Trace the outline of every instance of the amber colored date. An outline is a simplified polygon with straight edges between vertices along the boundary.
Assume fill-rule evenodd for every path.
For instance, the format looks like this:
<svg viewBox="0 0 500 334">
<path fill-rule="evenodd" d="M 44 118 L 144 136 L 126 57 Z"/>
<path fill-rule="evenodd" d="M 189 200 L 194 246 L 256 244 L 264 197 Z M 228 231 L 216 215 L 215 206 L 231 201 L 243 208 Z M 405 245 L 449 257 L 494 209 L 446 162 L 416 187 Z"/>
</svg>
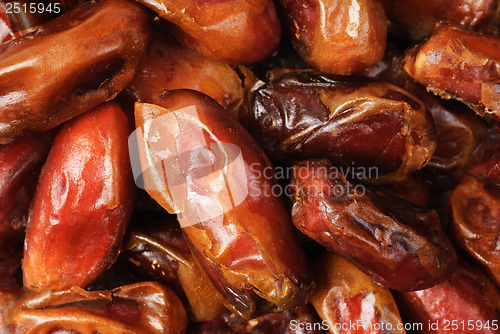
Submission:
<svg viewBox="0 0 500 334">
<path fill-rule="evenodd" d="M 128 153 L 127 139 L 130 129 L 129 121 L 117 103 L 110 102 L 102 105 L 65 124 L 55 139 L 40 177 L 36 193 L 31 208 L 27 231 L 23 264 L 24 286 L 30 289 L 63 289 L 75 286 L 85 287 L 100 276 L 117 257 L 120 245 L 133 208 L 134 186 Z"/>
<path fill-rule="evenodd" d="M 469 165 L 467 169 L 467 173 L 476 177 L 486 182 L 492 183 L 500 186 L 500 134 L 496 131 L 490 131 L 488 137 L 480 144 L 472 157 Z"/>
<path fill-rule="evenodd" d="M 31 295 L 17 303 L 11 312 L 10 322 L 12 323 L 12 334 L 87 333 L 125 333 L 152 334 L 156 333 L 181 334 L 185 332 L 187 320 L 182 304 L 176 295 L 169 289 L 156 282 L 142 282 L 120 287 L 110 291 L 86 291 L 77 287 L 60 291 L 49 291 Z"/>
<path fill-rule="evenodd" d="M 382 6 L 378 1 L 364 0 L 338 0 L 334 1 L 320 0 L 308 0 L 304 1 L 292 0 L 280 0 L 283 10 L 283 15 L 289 39 L 297 52 L 304 60 L 317 69 L 324 72 L 341 75 L 349 75 L 374 65 L 383 57 L 387 36 L 387 20 Z"/>
<path fill-rule="evenodd" d="M 186 90 L 175 90 L 165 94 L 161 105 L 135 103 L 136 124 L 142 133 L 138 137 L 139 149 L 146 189 L 153 198 L 171 213 L 176 213 L 194 254 L 216 287 L 241 315 L 251 319 L 259 302 L 267 301 L 273 308 L 288 309 L 305 304 L 311 289 L 309 271 L 303 254 L 295 238 L 289 216 L 282 202 L 269 191 L 274 181 L 266 177 L 263 169 L 270 167 L 269 161 L 250 135 L 213 100 L 202 93 Z"/>
<path fill-rule="evenodd" d="M 405 321 L 412 323 L 419 323 L 423 325 L 419 334 L 440 334 L 444 333 L 455 334 L 498 334 L 498 319 L 500 319 L 500 291 L 490 279 L 473 265 L 462 260 L 457 268 L 448 280 L 432 288 L 418 291 L 406 292 L 395 292 L 395 299 Z M 438 323 L 435 327 L 429 325 Z"/>
<path fill-rule="evenodd" d="M 109 0 L 85 4 L 44 25 L 28 36 L 5 43 L 0 46 L 0 103 L 2 107 L 0 111 L 0 143 L 28 133 L 48 130 L 114 97 L 131 82 L 143 55 L 150 37 L 149 15 L 146 9 L 128 0 Z"/>
<path fill-rule="evenodd" d="M 212 319 L 222 314 L 225 309 L 222 302 L 223 298 L 217 291 L 204 271 L 197 263 L 185 240 L 178 222 L 174 217 L 163 214 L 142 213 L 133 219 L 137 227 L 133 229 L 130 235 L 124 243 L 122 255 L 153 278 L 171 287 L 186 305 L 186 310 L 191 320 L 196 321 L 204 321 Z"/>
<path fill-rule="evenodd" d="M 310 300 L 321 318 L 329 324 L 329 333 L 353 334 L 357 333 L 370 334 L 380 334 L 384 333 L 401 334 L 406 333 L 402 326 L 402 322 L 395 302 L 390 290 L 377 284 L 347 260 L 333 253 L 325 253 L 314 263 L 314 271 L 317 287 Z M 388 331 L 381 326 L 393 328 Z M 352 324 L 356 324 L 356 328 L 352 328 Z"/>
<path fill-rule="evenodd" d="M 363 173 L 359 178 L 370 179 L 378 183 L 401 181 L 414 171 L 425 166 L 430 159 L 436 147 L 435 131 L 431 116 L 420 101 L 405 91 L 393 85 L 368 79 L 330 77 L 314 72 L 290 72 L 257 89 L 254 93 L 251 107 L 247 114 L 240 114 L 239 120 L 259 142 L 271 159 L 289 162 L 297 159 L 320 158 L 329 158 L 337 165 L 351 168 Z"/>
<path fill-rule="evenodd" d="M 439 24 L 429 39 L 406 52 L 404 59 L 404 69 L 416 80 L 425 86 L 434 93 L 446 99 L 453 98 L 459 100 L 467 105 L 487 121 L 498 127 L 500 126 L 500 85 L 499 77 L 500 57 L 500 36 L 492 34 L 483 34 L 470 31 L 460 27 L 447 24 Z"/>
<path fill-rule="evenodd" d="M 413 290 L 431 287 L 445 280 L 452 272 L 456 263 L 456 254 L 441 226 L 436 211 L 422 209 L 408 202 L 378 191 L 371 191 L 368 187 L 350 184 L 331 164 L 324 160 L 308 160 L 296 164 L 291 182 L 293 196 L 292 221 L 299 230 L 330 250 L 345 257 L 376 281 L 392 289 L 401 290 Z"/>
<path fill-rule="evenodd" d="M 451 216 L 451 236 L 458 244 L 470 254 L 488 270 L 500 286 L 500 187 L 496 185 L 485 183 L 473 177 L 469 177 L 456 187 L 451 194 L 449 198 L 449 209 Z"/>
<path fill-rule="evenodd" d="M 11 325 L 9 321 L 9 317 L 8 314 L 10 309 L 15 303 L 22 295 L 22 292 L 19 290 L 10 290 L 0 289 L 0 333 L 11 333 Z"/>
<path fill-rule="evenodd" d="M 272 0 L 182 0 L 136 0 L 142 4 L 147 6 L 168 22 L 164 22 L 169 31 L 185 46 L 208 58 L 234 64 L 249 64 L 263 59 L 271 55 L 276 49 L 279 43 L 281 35 L 281 29 L 277 14 Z"/>
</svg>

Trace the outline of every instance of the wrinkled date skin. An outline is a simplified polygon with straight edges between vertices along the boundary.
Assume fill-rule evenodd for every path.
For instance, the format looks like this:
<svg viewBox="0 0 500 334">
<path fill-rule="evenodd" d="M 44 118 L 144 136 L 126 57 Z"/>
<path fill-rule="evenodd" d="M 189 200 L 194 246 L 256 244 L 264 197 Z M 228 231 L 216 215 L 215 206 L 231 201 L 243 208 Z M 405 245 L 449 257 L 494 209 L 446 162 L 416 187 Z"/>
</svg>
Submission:
<svg viewBox="0 0 500 334">
<path fill-rule="evenodd" d="M 380 191 L 372 191 L 364 186 L 350 184 L 327 160 L 308 160 L 295 165 L 291 183 L 293 196 L 292 221 L 299 230 L 330 250 L 345 257 L 377 282 L 396 290 L 411 290 L 428 288 L 445 280 L 452 272 L 456 264 L 456 254 L 444 232 L 435 211 L 422 209 L 408 202 L 386 194 Z"/>
<path fill-rule="evenodd" d="M 185 332 L 187 320 L 186 314 L 181 302 L 175 294 L 169 289 L 156 282 L 142 282 L 120 287 L 110 291 L 86 291 L 77 287 L 66 290 L 40 293 L 32 295 L 19 301 L 12 310 L 10 320 L 12 324 L 13 334 L 42 334 L 59 333 L 82 334 L 92 333 L 111 334 L 117 333 L 138 334 L 152 334 L 156 333 L 181 334 Z"/>
<path fill-rule="evenodd" d="M 308 63 L 320 71 L 340 75 L 348 75 L 375 65 L 383 56 L 386 44 L 387 34 L 387 20 L 383 9 L 379 1 L 363 0 L 336 0 L 332 1 L 324 0 L 280 0 L 283 10 L 283 16 L 289 38 L 298 54 Z"/>
<path fill-rule="evenodd" d="M 421 40 L 431 34 L 436 23 L 440 21 L 449 21 L 463 25 L 479 29 L 487 29 L 499 30 L 493 26 L 496 24 L 498 4 L 498 0 L 435 0 L 431 1 L 411 0 L 381 0 L 388 18 L 394 26 L 394 33 L 402 35 L 413 40 Z"/>
<path fill-rule="evenodd" d="M 363 79 L 328 77 L 315 72 L 291 72 L 275 79 L 255 91 L 250 109 L 247 115 L 240 115 L 239 120 L 259 142 L 269 156 L 279 161 L 286 161 L 313 158 L 328 158 L 338 165 L 346 167 L 362 167 L 366 172 L 363 178 L 379 178 L 373 182 L 385 183 L 403 180 L 412 172 L 425 166 L 430 159 L 436 147 L 435 131 L 431 116 L 421 102 L 405 91 L 390 84 Z"/>
<path fill-rule="evenodd" d="M 499 77 L 500 59 L 500 36 L 492 34 L 482 34 L 447 24 L 439 24 L 429 39 L 406 52 L 403 65 L 406 72 L 429 90 L 445 99 L 454 98 L 466 104 L 487 121 L 500 128 L 500 91 L 497 87 L 500 83 Z"/>
<path fill-rule="evenodd" d="M 131 84 L 127 87 L 126 92 L 136 101 L 154 104 L 160 103 L 161 97 L 165 90 L 188 89 L 199 91 L 213 98 L 229 112 L 233 113 L 240 108 L 244 97 L 244 88 L 237 72 L 226 63 L 211 60 L 201 56 L 193 51 L 183 48 L 176 43 L 156 36 L 150 46 L 139 70 L 137 75 Z"/>
<path fill-rule="evenodd" d="M 8 290 L 1 289 L 0 292 L 0 333 L 5 333 L 3 334 L 11 333 L 11 326 L 8 320 L 8 313 L 11 306 L 14 305 L 17 300 L 22 296 L 22 292 L 19 290 L 12 290 L 8 289 Z"/>
<path fill-rule="evenodd" d="M 410 175 L 405 180 L 398 182 L 389 184 L 375 188 L 373 188 L 392 195 L 405 200 L 414 204 L 422 208 L 428 208 L 430 200 L 430 190 L 428 185 L 424 178 L 414 175 Z"/>
<path fill-rule="evenodd" d="M 495 131 L 491 131 L 488 136 L 479 146 L 475 152 L 467 169 L 467 173 L 476 177 L 486 182 L 495 184 L 500 187 L 500 133 Z"/>
<path fill-rule="evenodd" d="M 396 304 L 390 290 L 377 284 L 347 260 L 333 253 L 326 253 L 316 261 L 314 267 L 315 279 L 317 283 L 317 287 L 310 300 L 323 321 L 327 321 L 330 328 L 329 333 L 334 334 L 382 334 L 389 333 L 379 328 L 381 324 L 392 325 L 391 334 L 405 334 L 405 329 L 398 329 L 398 326 L 402 327 L 402 322 Z M 360 324 L 359 328 L 352 328 L 349 324 Z M 366 327 L 364 331 L 360 326 Z"/>
<path fill-rule="evenodd" d="M 500 286 L 500 187 L 492 184 L 484 183 L 473 177 L 469 177 L 454 189 L 449 198 L 449 207 L 451 215 L 451 236 L 458 244 L 470 254 L 488 270 Z"/>
<path fill-rule="evenodd" d="M 281 36 L 281 26 L 272 0 L 136 0 L 153 10 L 162 18 L 168 21 L 166 23 L 169 30 L 182 44 L 208 58 L 234 64 L 249 64 L 263 59 L 273 54 L 279 43 Z"/>
<path fill-rule="evenodd" d="M 225 309 L 222 301 L 223 299 L 213 285 L 204 270 L 199 267 L 186 242 L 178 221 L 172 216 L 166 216 L 162 214 L 142 213 L 137 225 L 124 244 L 122 256 L 126 257 L 153 278 L 171 287 L 181 299 L 187 301 L 187 310 L 191 320 L 196 321 L 204 321 L 212 319 L 222 314 Z"/>
<path fill-rule="evenodd" d="M 424 324 L 420 334 L 440 334 L 444 333 L 455 334 L 497 334 L 493 320 L 499 321 L 500 315 L 500 292 L 493 282 L 483 273 L 471 264 L 461 260 L 459 265 L 448 280 L 432 288 L 418 291 L 406 292 L 395 292 L 395 298 L 402 315 L 407 322 Z M 434 329 L 430 328 L 429 323 L 436 323 L 437 320 L 439 327 Z"/>
<path fill-rule="evenodd" d="M 294 236 L 289 216 L 281 200 L 271 194 L 270 189 L 274 184 L 273 180 L 265 177 L 264 168 L 269 168 L 270 164 L 264 153 L 250 135 L 213 100 L 202 93 L 186 90 L 168 91 L 160 106 L 136 103 L 135 110 L 136 123 L 142 133 L 138 135 L 139 151 L 146 189 L 150 195 L 170 213 L 176 213 L 192 250 L 216 287 L 233 306 L 235 311 L 247 318 L 252 318 L 258 302 L 266 300 L 271 307 L 288 309 L 305 304 L 312 287 L 309 272 L 304 255 Z"/>
<path fill-rule="evenodd" d="M 75 286 L 85 287 L 100 276 L 116 259 L 121 242 L 133 208 L 133 201 L 135 189 L 128 154 L 127 137 L 130 130 L 129 121 L 117 103 L 109 102 L 94 109 L 65 124 L 55 139 L 40 177 L 36 193 L 31 208 L 27 231 L 23 264 L 24 286 L 30 289 L 63 289 Z"/>
<path fill-rule="evenodd" d="M 406 73 L 401 64 L 404 56 L 392 44 L 388 44 L 385 55 L 382 60 L 369 70 L 358 74 L 384 80 L 406 90 L 421 100 L 431 114 L 433 118 L 437 136 L 437 144 L 436 149 L 427 167 L 439 171 L 457 171 L 464 167 L 477 146 L 486 135 L 486 126 L 480 117 L 476 115 L 466 106 L 460 102 L 441 99 L 429 92 Z"/>
<path fill-rule="evenodd" d="M 0 131 L 0 143 L 28 133 L 48 130 L 114 97 L 131 82 L 150 38 L 149 13 L 139 5 L 125 0 L 108 0 L 104 2 L 93 2 L 83 5 L 68 13 L 44 25 L 28 36 L 5 43 L 0 46 Z"/>
</svg>

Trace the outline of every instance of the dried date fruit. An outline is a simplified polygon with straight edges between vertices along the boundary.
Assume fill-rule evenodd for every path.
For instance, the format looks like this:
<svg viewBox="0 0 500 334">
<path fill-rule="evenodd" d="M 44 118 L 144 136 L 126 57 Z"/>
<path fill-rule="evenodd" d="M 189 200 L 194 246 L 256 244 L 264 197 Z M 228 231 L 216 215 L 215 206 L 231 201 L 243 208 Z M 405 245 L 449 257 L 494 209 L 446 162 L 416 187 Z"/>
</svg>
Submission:
<svg viewBox="0 0 500 334">
<path fill-rule="evenodd" d="M 451 219 L 451 235 L 454 241 L 462 247 L 488 270 L 500 286 L 500 187 L 496 185 L 485 183 L 472 177 L 466 179 L 454 189 L 449 198 L 449 208 Z"/>
<path fill-rule="evenodd" d="M 21 0 L 20 1 L 10 2 L 9 3 L 5 2 L 0 3 L 0 44 L 22 36 L 36 29 L 40 25 L 48 21 L 52 18 L 51 14 L 45 11 L 33 10 L 30 11 L 30 6 L 36 6 L 41 2 Z M 27 9 L 25 12 L 24 7 L 25 5 Z"/>
<path fill-rule="evenodd" d="M 333 253 L 325 253 L 314 263 L 314 270 L 317 287 L 311 298 L 311 302 L 321 318 L 329 328 L 329 333 L 352 333 L 375 334 L 387 333 L 396 334 L 405 334 L 399 312 L 390 290 L 377 284 L 347 260 Z"/>
<path fill-rule="evenodd" d="M 120 287 L 110 291 L 86 291 L 77 287 L 60 291 L 48 291 L 32 295 L 19 301 L 12 310 L 10 320 L 12 324 L 12 334 L 87 333 L 103 333 L 152 334 L 156 333 L 181 334 L 185 332 L 187 319 L 182 304 L 176 295 L 169 289 L 156 282 L 142 282 Z"/>
<path fill-rule="evenodd" d="M 295 164 L 291 182 L 293 196 L 292 221 L 299 230 L 330 250 L 345 257 L 375 281 L 395 290 L 411 290 L 422 289 L 433 286 L 445 280 L 452 272 L 456 264 L 456 254 L 441 226 L 437 214 L 434 210 L 425 210 L 405 201 L 379 191 L 373 191 L 367 186 L 350 184 L 338 170 L 325 160 L 308 160 Z"/>
<path fill-rule="evenodd" d="M 499 77 L 500 57 L 500 36 L 492 34 L 484 34 L 470 31 L 464 28 L 448 24 L 438 24 L 429 39 L 406 52 L 403 65 L 406 72 L 417 81 L 425 86 L 434 93 L 446 99 L 453 98 L 459 100 L 467 105 L 487 121 L 498 127 L 500 126 L 500 85 Z"/>
<path fill-rule="evenodd" d="M 281 29 L 275 8 L 272 0 L 218 0 L 214 1 L 186 0 L 136 0 L 140 3 L 148 7 L 168 22 L 163 22 L 171 33 L 185 46 L 208 58 L 234 64 L 247 64 L 255 62 L 270 56 L 276 49 L 279 43 L 281 35 Z"/>
<path fill-rule="evenodd" d="M 283 10 L 284 21 L 289 38 L 298 54 L 308 63 L 317 69 L 324 72 L 341 75 L 348 75 L 375 65 L 383 56 L 386 44 L 387 34 L 387 20 L 382 6 L 378 1 L 366 0 L 337 0 L 333 1 L 319 0 L 300 1 L 296 0 L 280 0 Z"/>
<path fill-rule="evenodd" d="M 135 110 L 136 124 L 139 128 L 137 133 L 142 170 L 146 189 L 153 198 L 171 213 L 176 213 L 192 251 L 219 291 L 234 306 L 234 310 L 249 319 L 253 316 L 259 302 L 267 301 L 269 306 L 281 309 L 288 309 L 305 304 L 312 287 L 308 268 L 299 245 L 295 239 L 289 217 L 282 202 L 269 191 L 274 181 L 266 176 L 265 169 L 272 168 L 264 154 L 252 137 L 213 100 L 202 93 L 186 90 L 174 90 L 164 95 L 161 105 L 136 103 Z"/>
<path fill-rule="evenodd" d="M 444 333 L 455 334 L 494 334 L 498 333 L 498 320 L 500 316 L 500 291 L 490 279 L 473 265 L 462 260 L 459 265 L 448 280 L 434 287 L 424 290 L 408 292 L 395 292 L 395 298 L 405 321 L 415 324 L 422 324 L 419 333 L 424 334 L 440 334 Z"/>
<path fill-rule="evenodd" d="M 85 4 L 44 25 L 28 36 L 17 39 L 0 45 L 0 103 L 2 107 L 0 111 L 0 143 L 7 142 L 13 138 L 32 132 L 38 132 L 50 129 L 114 97 L 132 81 L 150 38 L 149 14 L 142 6 L 126 0 L 109 0 Z"/>
<path fill-rule="evenodd" d="M 17 290 L 4 289 L 0 289 L 0 333 L 5 333 L 3 334 L 11 333 L 11 326 L 8 317 L 8 313 L 12 305 L 14 305 L 17 300 L 22 296 L 22 291 L 15 289 Z"/>
<path fill-rule="evenodd" d="M 471 161 L 467 169 L 467 173 L 476 177 L 486 182 L 492 183 L 500 186 L 500 133 L 494 131 L 490 131 L 488 136 L 478 147 L 471 159 Z"/>
<path fill-rule="evenodd" d="M 370 179 L 378 183 L 401 181 L 414 171 L 425 166 L 431 157 L 436 147 L 435 131 L 431 116 L 420 101 L 405 91 L 392 85 L 367 79 L 356 79 L 337 77 L 330 77 L 314 72 L 298 72 L 292 71 L 255 90 L 251 107 L 247 114 L 240 114 L 239 120 L 259 142 L 269 156 L 278 161 L 286 161 L 313 158 L 328 158 L 338 165 L 360 175 L 355 177 Z"/>
<path fill-rule="evenodd" d="M 405 200 L 414 204 L 422 208 L 428 208 L 429 206 L 431 196 L 429 186 L 425 179 L 422 177 L 414 175 L 410 175 L 404 180 L 399 182 L 393 183 L 378 187 L 373 189 L 379 190 Z"/>
<path fill-rule="evenodd" d="M 133 208 L 134 186 L 128 153 L 127 139 L 130 129 L 129 121 L 117 103 L 110 102 L 101 105 L 65 124 L 55 139 L 40 177 L 36 193 L 31 207 L 25 243 L 23 266 L 24 286 L 30 289 L 63 289 L 75 286 L 85 287 L 100 276 L 117 257 L 121 242 Z"/>
</svg>

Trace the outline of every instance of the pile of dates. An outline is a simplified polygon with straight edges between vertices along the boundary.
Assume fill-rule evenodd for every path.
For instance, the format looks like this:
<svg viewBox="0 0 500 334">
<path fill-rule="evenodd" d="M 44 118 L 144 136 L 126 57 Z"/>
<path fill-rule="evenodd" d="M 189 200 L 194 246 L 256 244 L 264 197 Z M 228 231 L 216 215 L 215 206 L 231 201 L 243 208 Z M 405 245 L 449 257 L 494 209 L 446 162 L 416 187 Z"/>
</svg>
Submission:
<svg viewBox="0 0 500 334">
<path fill-rule="evenodd" d="M 128 333 L 251 334 L 361 334 L 500 334 L 500 0 L 198 0 L 21 0 L 0 2 L 0 333 L 63 334 Z"/>
</svg>

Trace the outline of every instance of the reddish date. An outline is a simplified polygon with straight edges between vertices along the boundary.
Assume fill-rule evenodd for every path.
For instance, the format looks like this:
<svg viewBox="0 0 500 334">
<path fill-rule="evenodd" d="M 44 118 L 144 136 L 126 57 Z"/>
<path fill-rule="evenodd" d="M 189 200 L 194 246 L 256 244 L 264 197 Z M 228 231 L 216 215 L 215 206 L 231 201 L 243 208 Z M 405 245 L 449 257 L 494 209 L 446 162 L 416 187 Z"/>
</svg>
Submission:
<svg viewBox="0 0 500 334">
<path fill-rule="evenodd" d="M 128 154 L 127 137 L 130 130 L 129 121 L 117 103 L 110 102 L 102 105 L 65 124 L 55 139 L 40 177 L 36 193 L 31 208 L 27 231 L 23 264 L 24 285 L 30 289 L 63 289 L 75 286 L 85 287 L 100 276 L 116 258 L 133 207 L 134 187 Z"/>
<path fill-rule="evenodd" d="M 408 202 L 378 191 L 372 191 L 367 186 L 356 187 L 348 182 L 331 164 L 324 160 L 308 160 L 296 164 L 291 182 L 293 196 L 292 221 L 299 230 L 330 250 L 345 257 L 376 281 L 392 289 L 401 290 L 413 290 L 431 287 L 445 280 L 452 272 L 456 264 L 456 254 L 441 226 L 436 211 L 422 209 Z"/>
<path fill-rule="evenodd" d="M 489 135 L 479 146 L 475 152 L 467 169 L 467 173 L 476 177 L 486 182 L 493 183 L 500 187 L 500 134 L 496 131 L 490 131 Z"/>
</svg>

